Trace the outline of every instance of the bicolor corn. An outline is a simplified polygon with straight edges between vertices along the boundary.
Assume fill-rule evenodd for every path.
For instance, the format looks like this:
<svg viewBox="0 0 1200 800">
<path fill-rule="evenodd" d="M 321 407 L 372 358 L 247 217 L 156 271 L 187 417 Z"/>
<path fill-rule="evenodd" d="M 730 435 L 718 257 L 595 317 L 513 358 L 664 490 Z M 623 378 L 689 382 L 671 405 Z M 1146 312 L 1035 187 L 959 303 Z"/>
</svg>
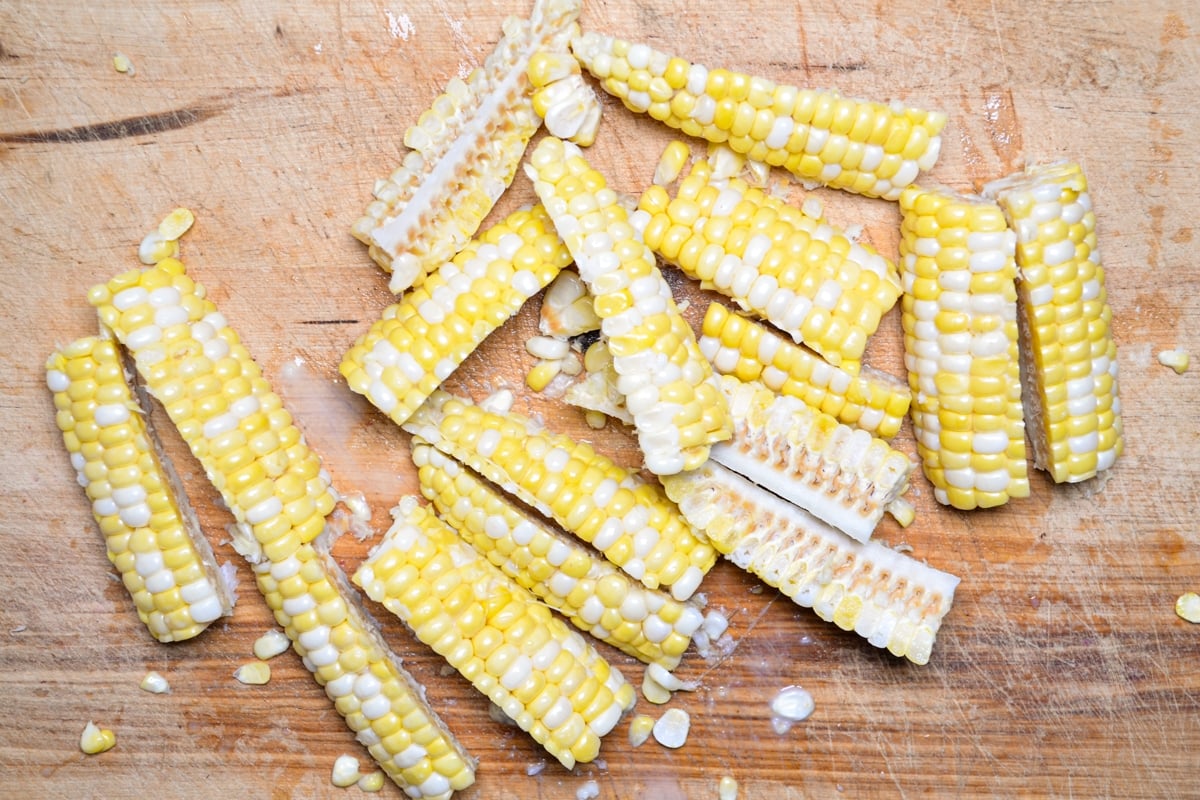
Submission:
<svg viewBox="0 0 1200 800">
<path fill-rule="evenodd" d="M 944 113 L 846 98 L 835 92 L 804 89 L 726 69 L 710 69 L 641 44 L 589 31 L 571 41 L 572 52 L 607 92 L 621 99 L 628 109 L 646 114 L 688 135 L 723 143 L 752 160 L 782 167 L 797 177 L 873 197 L 896 200 L 901 190 L 934 164 L 940 151 L 941 133 L 948 119 Z"/>
</svg>

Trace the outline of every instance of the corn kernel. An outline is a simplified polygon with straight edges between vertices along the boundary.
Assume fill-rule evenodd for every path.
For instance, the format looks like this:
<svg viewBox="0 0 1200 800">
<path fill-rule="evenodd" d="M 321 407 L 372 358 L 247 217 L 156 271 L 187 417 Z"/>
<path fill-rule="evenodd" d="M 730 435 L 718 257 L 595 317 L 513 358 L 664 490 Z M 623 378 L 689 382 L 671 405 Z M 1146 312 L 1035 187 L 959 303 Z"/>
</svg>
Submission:
<svg viewBox="0 0 1200 800">
<path fill-rule="evenodd" d="M 266 661 L 284 652 L 291 646 L 291 642 L 283 632 L 277 629 L 270 629 L 255 640 L 253 647 L 254 655 L 261 660 Z"/>
<path fill-rule="evenodd" d="M 271 675 L 270 666 L 264 662 L 252 662 L 241 665 L 234 673 L 235 679 L 244 684 L 251 685 L 263 685 L 269 682 Z"/>
<path fill-rule="evenodd" d="M 652 732 L 656 741 L 665 747 L 676 749 L 683 746 L 687 739 L 690 728 L 690 715 L 682 709 L 673 708 L 667 710 L 654 725 Z"/>
<path fill-rule="evenodd" d="M 89 721 L 82 732 L 80 740 L 80 748 L 85 754 L 93 755 L 105 752 L 113 748 L 116 743 L 116 737 L 112 730 L 105 728 L 100 728 L 91 721 Z"/>
<path fill-rule="evenodd" d="M 331 781 L 334 786 L 341 788 L 345 788 L 356 784 L 362 776 L 358 759 L 350 755 L 342 754 L 337 757 L 332 768 Z"/>
<path fill-rule="evenodd" d="M 170 689 L 169 683 L 162 675 L 155 671 L 149 671 L 143 678 L 138 686 L 145 691 L 156 694 L 168 693 Z"/>
<path fill-rule="evenodd" d="M 634 747 L 639 747 L 649 738 L 654 727 L 655 722 L 654 718 L 643 714 L 638 714 L 633 717 L 630 722 L 629 733 L 629 743 Z"/>
<path fill-rule="evenodd" d="M 1157 356 L 1158 362 L 1162 365 L 1170 368 L 1180 375 L 1184 374 L 1189 369 L 1189 354 L 1185 351 L 1181 349 L 1168 350 L 1160 351 Z"/>
<path fill-rule="evenodd" d="M 1189 592 L 1181 595 L 1177 598 L 1175 606 L 1175 611 L 1178 616 L 1186 621 L 1193 623 L 1200 623 L 1200 595 L 1194 592 Z"/>
</svg>

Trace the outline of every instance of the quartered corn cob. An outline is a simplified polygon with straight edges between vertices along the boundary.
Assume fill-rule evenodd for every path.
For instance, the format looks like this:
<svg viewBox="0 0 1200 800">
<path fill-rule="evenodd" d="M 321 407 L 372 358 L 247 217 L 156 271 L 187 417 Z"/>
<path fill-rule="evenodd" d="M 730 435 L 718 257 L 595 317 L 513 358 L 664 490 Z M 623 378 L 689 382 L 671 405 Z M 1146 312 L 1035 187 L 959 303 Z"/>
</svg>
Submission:
<svg viewBox="0 0 1200 800">
<path fill-rule="evenodd" d="M 941 621 L 950 608 L 958 579 L 875 542 L 856 542 L 789 503 L 712 461 L 695 471 L 662 479 L 667 491 L 691 523 L 706 533 L 716 548 L 737 565 L 754 574 L 802 606 L 811 608 L 823 619 L 863 637 L 872 644 L 919 664 L 927 663 Z"/>
<path fill-rule="evenodd" d="M 376 182 L 375 199 L 352 228 L 353 235 L 369 247 L 370 255 L 384 270 L 392 273 L 390 288 L 397 294 L 420 282 L 425 274 L 449 260 L 473 235 L 512 179 L 528 142 L 541 123 L 534 110 L 527 71 L 531 57 L 540 50 L 564 51 L 576 29 L 581 0 L 536 0 L 530 21 L 510 17 L 504 24 L 504 35 L 485 62 L 464 81 L 451 78 L 446 90 L 405 134 L 403 143 L 411 149 L 403 163 L 387 180 Z"/>
<path fill-rule="evenodd" d="M 885 511 L 895 507 L 902 518 L 909 508 L 902 500 L 912 467 L 909 457 L 864 431 L 848 426 L 794 398 L 776 394 L 759 382 L 743 383 L 733 376 L 723 376 L 722 383 L 734 422 L 734 438 L 729 442 L 713 446 L 712 459 L 805 510 L 858 541 L 867 541 Z"/>
<path fill-rule="evenodd" d="M 217 619 L 233 612 L 232 567 L 218 568 L 215 556 L 183 494 L 177 491 L 178 480 L 158 448 L 145 411 L 131 391 L 115 341 L 86 336 L 55 352 L 46 363 L 47 383 L 54 396 L 58 427 L 105 541 L 110 562 L 117 568 L 135 603 L 140 619 L 159 642 L 183 641 L 197 635 Z"/>
<path fill-rule="evenodd" d="M 732 312 L 718 303 L 711 303 L 702 324 L 702 335 L 698 342 L 702 352 L 720 374 L 734 376 L 744 381 L 758 380 L 775 392 L 801 399 L 810 406 L 832 416 L 842 423 L 855 426 L 884 439 L 890 439 L 898 432 L 909 409 L 911 400 L 907 386 L 893 377 L 864 368 L 856 376 L 830 364 L 811 351 L 791 343 L 762 325 Z"/>
<path fill-rule="evenodd" d="M 339 366 L 351 389 L 363 395 L 399 425 L 432 393 L 490 333 L 515 314 L 528 299 L 547 285 L 572 260 L 541 206 L 514 213 L 479 237 L 384 312 L 381 318 L 351 347 Z"/>
<path fill-rule="evenodd" d="M 221 313 L 205 296 L 205 290 L 186 275 L 182 262 L 168 258 L 147 269 L 129 271 L 93 288 L 88 298 L 98 309 L 102 321 L 130 352 L 150 394 L 160 401 L 239 523 L 248 526 L 270 560 L 280 560 L 322 532 L 325 516 L 334 508 L 334 497 L 318 456 L 308 448 L 286 409 Z"/>
<path fill-rule="evenodd" d="M 298 428 L 222 314 L 176 260 L 167 258 L 150 269 L 128 271 L 91 290 L 89 299 L 98 309 L 102 321 L 132 353 L 136 367 L 150 394 L 158 399 L 236 518 L 235 546 L 254 563 L 258 586 L 295 648 L 347 721 L 393 779 L 412 797 L 444 798 L 473 782 L 473 763 L 424 702 L 419 687 L 414 686 L 353 608 L 351 594 L 335 565 L 320 558 L 310 543 L 323 531 L 336 499 L 317 455 L 308 449 Z"/>
<path fill-rule="evenodd" d="M 695 532 L 657 486 L 618 466 L 587 444 L 538 428 L 532 421 L 513 413 L 497 414 L 438 390 L 403 427 L 459 461 L 601 551 L 615 565 L 650 589 L 669 587 L 671 595 L 682 602 L 692 595 L 715 560 L 715 552 L 703 537 Z"/>
<path fill-rule="evenodd" d="M 867 341 L 902 292 L 896 267 L 872 249 L 852 241 L 822 217 L 791 206 L 740 179 L 716 179 L 708 162 L 697 161 L 673 198 L 660 186 L 650 186 L 641 196 L 631 223 L 641 232 L 647 247 L 708 289 L 714 289 L 733 299 L 740 307 L 768 320 L 798 343 L 805 342 L 832 364 L 857 374 Z"/>
<path fill-rule="evenodd" d="M 650 116 L 689 135 L 727 144 L 752 160 L 783 167 L 798 177 L 873 197 L 896 199 L 902 189 L 937 161 L 946 114 L 845 98 L 836 92 L 803 89 L 725 69 L 709 69 L 644 45 L 588 31 L 571 42 L 575 56 L 608 93 L 620 98 L 627 108 Z"/>
<path fill-rule="evenodd" d="M 692 603 L 681 603 L 663 593 L 647 589 L 595 555 L 592 550 L 518 507 L 459 463 L 419 439 L 414 441 L 413 458 L 417 465 L 422 494 L 431 501 L 441 517 L 503 573 L 557 611 L 578 628 L 644 662 L 674 670 L 703 620 L 702 612 Z"/>
<path fill-rule="evenodd" d="M 1086 179 L 1078 163 L 1062 163 L 1035 167 L 984 186 L 984 194 L 999 202 L 1016 237 L 1017 290 L 1022 346 L 1022 395 L 1036 467 L 1047 471 L 1056 482 L 1084 481 L 1111 467 L 1123 449 L 1116 348 L 1111 336 L 1112 311 L 1107 302 L 1103 269 L 1096 245 L 1095 218 Z"/>
<path fill-rule="evenodd" d="M 332 558 L 308 543 L 280 561 L 262 560 L 254 566 L 258 587 L 301 658 L 351 729 L 389 777 L 412 798 L 444 798 L 473 784 L 475 763 L 424 700 L 424 689 L 406 672 L 357 603 L 355 593 Z"/>
<path fill-rule="evenodd" d="M 576 262 L 577 270 L 594 297 L 594 305 L 618 375 L 617 389 L 626 397 L 626 405 L 635 422 L 639 442 L 648 470 L 661 475 L 696 467 L 707 458 L 710 444 L 729 438 L 730 430 L 724 400 L 714 382 L 711 368 L 698 350 L 693 331 L 677 309 L 670 288 L 657 268 L 654 257 L 628 223 L 627 214 L 601 174 L 590 167 L 577 146 L 549 136 L 541 141 L 525 167 L 541 200 Z"/>
<path fill-rule="evenodd" d="M 394 512 L 395 523 L 353 577 L 372 599 L 383 604 L 409 626 L 417 638 L 435 650 L 569 770 L 578 762 L 591 762 L 599 753 L 601 741 L 636 700 L 633 687 L 579 635 L 460 539 L 451 528 L 411 497 L 402 498 Z"/>
<path fill-rule="evenodd" d="M 1019 373 L 1014 254 L 1015 240 L 999 207 L 983 200 L 913 186 L 899 198 L 903 217 L 900 246 L 905 295 L 902 300 L 905 358 L 913 398 L 912 419 L 921 465 L 938 501 L 960 509 L 995 506 L 1029 494 Z"/>
</svg>

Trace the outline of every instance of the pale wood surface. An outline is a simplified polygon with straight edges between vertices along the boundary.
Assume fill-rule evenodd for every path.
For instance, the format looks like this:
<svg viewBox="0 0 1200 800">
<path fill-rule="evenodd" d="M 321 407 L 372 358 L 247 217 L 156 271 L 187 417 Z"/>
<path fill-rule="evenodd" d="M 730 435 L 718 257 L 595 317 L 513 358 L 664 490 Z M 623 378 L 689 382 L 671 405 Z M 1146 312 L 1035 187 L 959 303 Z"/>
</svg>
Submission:
<svg viewBox="0 0 1200 800">
<path fill-rule="evenodd" d="M 1190 2 L 961 2 L 937 13 L 921 2 L 691 4 L 672 0 L 586 0 L 583 25 L 643 39 L 684 56 L 796 83 L 947 109 L 951 117 L 941 160 L 930 179 L 964 190 L 1032 160 L 1080 159 L 1091 179 L 1118 338 L 1127 451 L 1101 494 L 1033 479 L 1033 497 L 998 511 L 960 515 L 935 506 L 923 478 L 916 481 L 917 522 L 907 531 L 885 526 L 880 535 L 964 579 L 929 666 L 919 669 L 872 650 L 723 562 L 703 585 L 711 604 L 728 612 L 737 649 L 717 664 L 690 655 L 678 673 L 703 687 L 672 702 L 693 714 L 692 736 L 684 750 L 629 746 L 621 729 L 605 743 L 602 762 L 567 773 L 516 730 L 488 720 L 485 702 L 388 620 L 385 632 L 480 764 L 478 783 L 463 798 L 571 798 L 591 778 L 605 798 L 712 798 L 724 773 L 741 781 L 743 798 L 950 796 L 1194 797 L 1200 794 L 1200 630 L 1172 613 L 1176 595 L 1200 587 L 1195 509 L 1200 491 L 1200 365 L 1182 377 L 1155 363 L 1158 350 L 1180 346 L 1200 356 L 1195 173 L 1200 157 L 1200 15 Z M 242 596 L 233 618 L 187 644 L 163 647 L 147 637 L 113 573 L 58 436 L 41 366 L 54 346 L 96 329 L 86 287 L 136 264 L 135 243 L 174 205 L 188 205 L 200 218 L 182 253 L 275 383 L 340 486 L 365 492 L 380 530 L 396 497 L 415 488 L 404 436 L 340 382 L 337 360 L 389 300 L 385 279 L 347 232 L 377 178 L 399 160 L 401 134 L 450 77 L 477 65 L 498 36 L 503 15 L 528 12 L 526 0 L 418 2 L 81 3 L 0 1 L 0 309 L 4 322 L 0 535 L 0 795 L 8 797 L 348 797 L 328 783 L 332 760 L 343 751 L 367 758 L 293 653 L 275 659 L 269 686 L 243 687 L 230 676 L 271 621 L 242 564 Z M 621 190 L 644 187 L 669 133 L 610 102 L 593 157 Z M 536 308 L 529 308 L 474 356 L 451 385 L 477 397 L 502 384 L 520 388 Z M 820 192 L 836 221 L 865 223 L 867 239 L 894 255 L 898 217 L 893 204 Z M 574 410 L 523 391 L 517 405 L 631 463 L 637 458 L 622 432 L 588 433 Z M 220 556 L 238 560 L 222 539 L 229 517 L 176 442 L 173 449 Z M 814 717 L 781 736 L 770 730 L 768 700 L 790 683 L 810 689 L 818 706 Z M 899 370 L 899 314 L 890 314 L 869 350 L 869 362 Z M 90 759 L 77 750 L 78 733 L 89 718 L 117 731 L 117 749 Z M 155 697 L 137 688 L 148 668 L 168 676 L 173 692 Z M 344 539 L 335 552 L 348 568 L 360 562 L 367 546 Z M 533 196 L 522 176 L 501 205 L 509 210 Z M 641 682 L 641 666 L 606 649 L 631 680 Z M 116 50 L 135 62 L 133 78 L 112 70 Z"/>
</svg>

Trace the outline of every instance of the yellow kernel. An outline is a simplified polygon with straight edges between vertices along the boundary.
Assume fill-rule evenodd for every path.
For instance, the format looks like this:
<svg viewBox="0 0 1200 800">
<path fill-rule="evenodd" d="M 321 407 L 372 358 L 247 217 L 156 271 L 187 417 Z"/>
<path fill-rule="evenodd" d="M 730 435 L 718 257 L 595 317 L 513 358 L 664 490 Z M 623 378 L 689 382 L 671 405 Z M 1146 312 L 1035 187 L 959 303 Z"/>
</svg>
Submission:
<svg viewBox="0 0 1200 800">
<path fill-rule="evenodd" d="M 629 731 L 629 740 L 631 745 L 635 747 L 641 746 L 650 736 L 654 726 L 654 719 L 648 715 L 640 714 L 634 717 L 631 721 Z"/>
<path fill-rule="evenodd" d="M 136 72 L 133 64 L 130 58 L 122 53 L 118 52 L 114 54 L 112 61 L 113 67 L 116 72 L 133 76 Z"/>
<path fill-rule="evenodd" d="M 1181 349 L 1174 349 L 1159 352 L 1157 358 L 1159 363 L 1172 369 L 1178 374 L 1182 375 L 1189 369 L 1189 354 L 1185 351 Z"/>
<path fill-rule="evenodd" d="M 264 662 L 261 661 L 257 662 L 250 662 L 239 667 L 234 673 L 235 679 L 244 684 L 251 685 L 263 685 L 269 682 L 271 673 L 270 666 Z"/>
<path fill-rule="evenodd" d="M 357 787 L 364 792 L 378 792 L 382 790 L 385 782 L 385 777 L 383 771 L 378 770 L 361 776 L 357 782 Z"/>
<path fill-rule="evenodd" d="M 93 755 L 105 752 L 113 748 L 117 741 L 114 733 L 111 729 L 97 727 L 93 722 L 89 721 L 82 733 L 80 741 L 80 748 L 85 754 Z"/>
</svg>

